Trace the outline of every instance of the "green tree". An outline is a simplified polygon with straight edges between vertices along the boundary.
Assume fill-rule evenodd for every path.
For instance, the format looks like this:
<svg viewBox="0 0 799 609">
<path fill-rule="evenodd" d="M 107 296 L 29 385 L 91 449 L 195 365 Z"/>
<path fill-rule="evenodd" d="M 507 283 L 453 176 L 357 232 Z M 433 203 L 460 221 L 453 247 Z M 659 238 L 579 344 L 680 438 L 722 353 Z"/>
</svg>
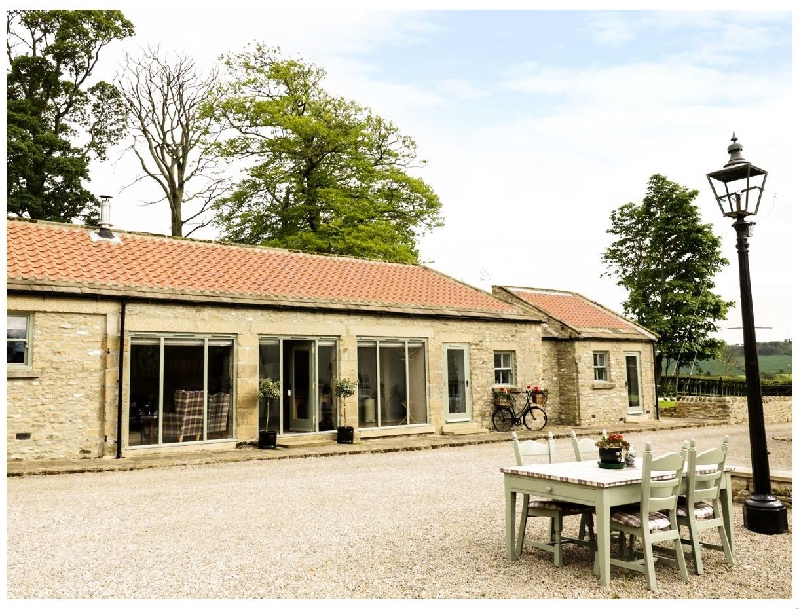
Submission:
<svg viewBox="0 0 799 609">
<path fill-rule="evenodd" d="M 606 231 L 616 238 L 602 255 L 602 260 L 611 269 L 602 275 L 616 277 L 618 285 L 627 291 L 628 296 L 623 305 L 625 314 L 638 323 L 659 335 L 655 370 L 658 383 L 664 360 L 667 369 L 674 362 L 676 375 L 685 364 L 697 360 L 711 359 L 719 355 L 724 342 L 709 335 L 718 330 L 717 321 L 725 319 L 732 302 L 723 300 L 711 291 L 715 288 L 712 278 L 728 261 L 721 256 L 721 240 L 714 235 L 710 225 L 701 223 L 698 210 L 693 203 L 698 193 L 668 180 L 663 175 L 655 174 L 649 180 L 646 194 L 641 204 L 627 203 L 611 213 L 611 227 Z"/>
<path fill-rule="evenodd" d="M 226 57 L 225 65 L 232 79 L 208 109 L 236 133 L 221 149 L 223 155 L 252 163 L 232 194 L 216 204 L 216 222 L 226 240 L 324 253 L 330 253 L 403 262 L 418 262 L 417 236 L 441 224 L 439 199 L 429 186 L 407 171 L 425 163 L 417 158 L 416 144 L 410 137 L 400 134 L 397 128 L 354 102 L 329 95 L 321 86 L 325 70 L 297 59 L 282 59 L 279 49 L 257 45 L 247 52 Z"/>
<path fill-rule="evenodd" d="M 744 359 L 741 350 L 737 348 L 734 345 L 724 344 L 719 357 L 723 376 L 732 376 L 744 367 Z"/>
<path fill-rule="evenodd" d="M 97 64 L 101 50 L 111 41 L 133 35 L 133 25 L 118 11 L 84 10 L 12 10 L 7 12 L 7 210 L 9 216 L 64 221 L 79 219 L 95 223 L 98 217 L 98 200 L 82 185 L 89 177 L 88 166 L 91 159 L 105 159 L 107 147 L 119 141 L 124 132 L 124 114 L 119 92 L 113 85 L 102 81 L 90 85 L 90 77 Z"/>
</svg>

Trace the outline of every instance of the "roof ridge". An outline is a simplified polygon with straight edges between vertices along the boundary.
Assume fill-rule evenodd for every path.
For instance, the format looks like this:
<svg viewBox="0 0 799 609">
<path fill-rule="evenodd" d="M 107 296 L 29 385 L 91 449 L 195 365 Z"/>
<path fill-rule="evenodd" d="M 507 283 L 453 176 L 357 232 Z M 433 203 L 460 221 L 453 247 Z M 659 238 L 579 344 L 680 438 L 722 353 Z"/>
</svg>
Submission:
<svg viewBox="0 0 799 609">
<path fill-rule="evenodd" d="M 109 227 L 116 234 L 131 235 L 137 237 L 166 240 L 178 243 L 193 243 L 210 246 L 249 249 L 286 254 L 285 253 L 303 256 L 336 259 L 354 260 L 360 262 L 366 262 L 409 267 L 430 268 L 420 263 L 409 263 L 383 260 L 375 258 L 360 257 L 349 255 L 319 252 L 312 252 L 264 245 L 240 243 L 228 241 L 190 237 L 177 236 Z M 81 230 L 90 231 L 101 227 L 83 224 L 73 224 L 49 220 L 22 218 L 7 218 L 7 221 L 59 228 L 67 230 Z"/>
<path fill-rule="evenodd" d="M 422 264 L 412 264 L 336 255 L 301 252 L 272 247 L 117 230 L 119 242 L 109 246 L 106 240 L 89 238 L 95 227 L 79 224 L 11 218 L 7 225 L 7 282 L 14 281 L 15 289 L 38 289 L 47 284 L 65 292 L 76 286 L 87 293 L 123 292 L 138 295 L 145 292 L 157 298 L 175 297 L 189 299 L 202 295 L 219 298 L 257 300 L 282 299 L 286 302 L 346 303 L 351 306 L 369 303 L 387 310 L 399 308 L 423 308 L 449 315 L 471 311 L 487 313 L 492 316 L 533 319 L 530 313 L 487 292 Z"/>
</svg>

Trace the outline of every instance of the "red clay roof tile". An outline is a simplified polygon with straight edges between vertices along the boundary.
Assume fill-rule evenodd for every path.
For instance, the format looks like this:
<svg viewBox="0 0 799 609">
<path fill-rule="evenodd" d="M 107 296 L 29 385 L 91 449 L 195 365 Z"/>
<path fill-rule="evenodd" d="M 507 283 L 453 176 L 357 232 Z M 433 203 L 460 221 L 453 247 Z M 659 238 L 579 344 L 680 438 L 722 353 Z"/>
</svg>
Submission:
<svg viewBox="0 0 799 609">
<path fill-rule="evenodd" d="M 234 245 L 114 231 L 121 243 L 91 240 L 88 227 L 64 224 L 7 220 L 7 279 L 50 281 L 125 288 L 149 288 L 180 292 L 329 301 L 344 303 L 365 303 L 388 306 L 432 307 L 519 315 L 518 309 L 485 292 L 425 267 L 343 257 L 306 254 L 270 248 Z"/>
<path fill-rule="evenodd" d="M 622 318 L 607 311 L 600 306 L 578 295 L 572 293 L 509 287 L 508 290 L 518 297 L 575 329 L 615 329 L 636 330 L 635 326 Z"/>
</svg>

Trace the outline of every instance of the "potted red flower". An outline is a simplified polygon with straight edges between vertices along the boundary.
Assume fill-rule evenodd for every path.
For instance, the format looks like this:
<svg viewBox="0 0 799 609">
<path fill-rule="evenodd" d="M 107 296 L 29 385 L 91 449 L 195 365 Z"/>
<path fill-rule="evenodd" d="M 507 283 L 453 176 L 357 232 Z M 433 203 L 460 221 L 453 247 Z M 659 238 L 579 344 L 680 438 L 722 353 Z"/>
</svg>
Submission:
<svg viewBox="0 0 799 609">
<path fill-rule="evenodd" d="M 608 435 L 603 432 L 603 436 L 596 442 L 599 452 L 600 462 L 604 464 L 609 464 L 614 465 L 619 464 L 624 465 L 624 454 L 629 448 L 629 442 L 623 439 L 623 434 L 619 432 L 610 432 Z"/>
</svg>

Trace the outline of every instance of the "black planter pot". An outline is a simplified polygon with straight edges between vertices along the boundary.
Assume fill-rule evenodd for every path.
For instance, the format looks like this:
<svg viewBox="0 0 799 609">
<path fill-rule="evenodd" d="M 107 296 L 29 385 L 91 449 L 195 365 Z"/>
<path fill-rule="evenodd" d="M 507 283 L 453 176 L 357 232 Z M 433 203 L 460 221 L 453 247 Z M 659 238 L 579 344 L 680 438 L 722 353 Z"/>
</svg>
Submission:
<svg viewBox="0 0 799 609">
<path fill-rule="evenodd" d="M 276 448 L 276 438 L 277 434 L 276 431 L 266 430 L 260 430 L 259 432 L 258 449 L 272 449 Z"/>
<path fill-rule="evenodd" d="M 354 427 L 350 426 L 340 426 L 336 428 L 337 430 L 337 443 L 345 443 L 352 444 L 354 441 Z"/>
<path fill-rule="evenodd" d="M 622 455 L 623 449 L 620 447 L 599 447 L 599 455 L 601 463 L 622 463 Z"/>
</svg>

